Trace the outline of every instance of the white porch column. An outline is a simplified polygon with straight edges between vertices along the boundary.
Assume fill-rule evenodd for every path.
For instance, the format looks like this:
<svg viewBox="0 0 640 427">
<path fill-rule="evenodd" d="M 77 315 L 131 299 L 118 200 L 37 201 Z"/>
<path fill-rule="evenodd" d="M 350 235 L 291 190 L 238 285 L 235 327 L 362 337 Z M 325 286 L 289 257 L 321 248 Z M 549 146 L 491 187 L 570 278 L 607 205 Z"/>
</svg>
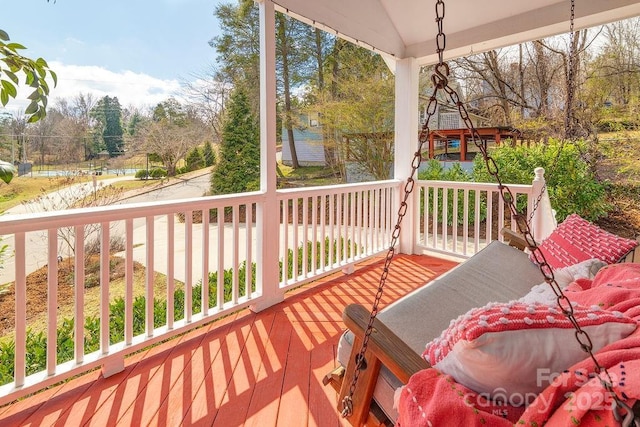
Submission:
<svg viewBox="0 0 640 427">
<path fill-rule="evenodd" d="M 250 308 L 254 311 L 259 311 L 284 300 L 284 294 L 279 288 L 279 277 L 278 250 L 280 219 L 279 207 L 276 197 L 276 88 L 275 31 L 275 13 L 274 4 L 269 0 L 258 0 L 260 23 L 260 189 L 265 195 L 264 202 L 257 205 L 257 255 L 257 282 L 258 290 L 264 297 Z"/>
<path fill-rule="evenodd" d="M 418 145 L 419 115 L 418 107 L 419 73 L 419 67 L 415 58 L 407 58 L 397 61 L 395 76 L 395 140 L 394 163 L 394 177 L 403 181 L 400 192 L 404 191 L 406 179 L 410 176 L 412 160 Z M 402 224 L 400 237 L 399 252 L 409 254 L 413 253 L 415 245 L 414 218 L 417 218 L 415 203 L 413 203 L 414 197 L 409 197 L 408 202 L 408 209 Z M 399 207 L 399 198 L 397 198 Z"/>
</svg>

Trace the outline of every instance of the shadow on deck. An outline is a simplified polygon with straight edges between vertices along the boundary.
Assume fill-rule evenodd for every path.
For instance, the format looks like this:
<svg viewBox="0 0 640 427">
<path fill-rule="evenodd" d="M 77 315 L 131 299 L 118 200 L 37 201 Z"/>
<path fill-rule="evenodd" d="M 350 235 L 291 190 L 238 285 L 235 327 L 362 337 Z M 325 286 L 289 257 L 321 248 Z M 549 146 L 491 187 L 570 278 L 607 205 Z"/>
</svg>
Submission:
<svg viewBox="0 0 640 427">
<path fill-rule="evenodd" d="M 370 305 L 376 292 L 383 259 L 376 258 L 359 265 L 354 273 L 347 276 L 337 273 L 288 293 L 284 302 L 258 313 L 245 310 L 176 338 L 128 357 L 125 361 L 126 370 L 107 379 L 94 371 L 16 402 L 0 409 L 0 425 L 14 426 L 23 425 L 137 425 L 181 425 L 332 426 L 347 425 L 336 411 L 337 397 L 332 387 L 322 387 L 322 377 L 335 367 L 337 342 L 344 326 L 340 316 L 344 307 L 352 303 Z M 382 302 L 384 306 L 452 268 L 456 263 L 432 257 L 398 255 L 393 263 Z"/>
</svg>

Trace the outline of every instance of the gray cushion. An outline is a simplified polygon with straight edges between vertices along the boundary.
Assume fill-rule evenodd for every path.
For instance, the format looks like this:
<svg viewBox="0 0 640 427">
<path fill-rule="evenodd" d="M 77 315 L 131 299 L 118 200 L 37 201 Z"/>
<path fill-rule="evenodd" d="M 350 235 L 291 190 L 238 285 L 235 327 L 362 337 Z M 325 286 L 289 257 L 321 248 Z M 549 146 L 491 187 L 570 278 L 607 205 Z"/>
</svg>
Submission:
<svg viewBox="0 0 640 427">
<path fill-rule="evenodd" d="M 482 306 L 490 302 L 505 302 L 520 298 L 530 291 L 531 287 L 544 281 L 538 267 L 532 263 L 524 252 L 494 240 L 485 248 L 446 274 L 395 302 L 379 314 L 379 319 L 420 355 L 423 351 L 426 343 L 439 336 L 441 332 L 449 326 L 451 320 L 475 307 Z"/>
<path fill-rule="evenodd" d="M 444 275 L 409 294 L 382 310 L 378 316 L 383 322 L 418 354 L 422 354 L 426 343 L 439 336 L 441 332 L 449 326 L 451 320 L 475 307 L 482 306 L 492 301 L 505 302 L 522 297 L 535 285 L 544 281 L 538 267 L 530 261 L 524 252 L 494 240 L 478 253 Z M 401 385 L 400 381 L 383 366 L 374 394 L 374 399 L 394 422 L 398 415 L 393 408 L 393 396 L 395 389 Z M 346 366 L 351 351 L 353 339 L 351 333 L 347 331 L 340 340 L 338 348 L 338 361 Z"/>
</svg>

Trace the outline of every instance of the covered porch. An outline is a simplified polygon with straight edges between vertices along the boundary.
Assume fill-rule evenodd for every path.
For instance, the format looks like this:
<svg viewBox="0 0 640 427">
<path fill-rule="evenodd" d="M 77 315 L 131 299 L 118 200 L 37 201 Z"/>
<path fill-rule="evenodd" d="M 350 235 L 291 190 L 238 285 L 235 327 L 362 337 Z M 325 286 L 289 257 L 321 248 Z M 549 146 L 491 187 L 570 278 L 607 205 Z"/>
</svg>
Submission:
<svg viewBox="0 0 640 427">
<path fill-rule="evenodd" d="M 15 276 L 15 351 L 10 379 L 0 390 L 0 421 L 13 424 L 177 425 L 242 425 L 319 425 L 341 425 L 332 388 L 321 388 L 321 377 L 334 367 L 337 339 L 343 328 L 340 312 L 346 304 L 370 302 L 377 286 L 381 256 L 387 249 L 412 157 L 417 148 L 419 67 L 437 62 L 433 6 L 417 0 L 364 2 L 360 0 L 313 2 L 295 0 L 259 1 L 261 29 L 261 189 L 254 193 L 31 215 L 0 217 L 0 232 L 16 252 L 9 266 Z M 285 190 L 276 190 L 276 136 L 274 11 L 278 10 L 382 54 L 396 75 L 396 94 L 394 179 L 372 183 Z M 511 222 L 502 204 L 493 202 L 499 191 L 496 185 L 483 183 L 419 182 L 410 200 L 399 242 L 400 257 L 394 265 L 385 304 L 405 294 L 456 265 L 444 256 L 464 260 L 498 237 L 497 231 Z M 552 0 L 537 2 L 455 2 L 447 10 L 446 28 L 450 28 L 446 57 L 458 56 L 568 31 L 568 2 Z M 27 263 L 33 235 L 44 241 L 49 270 L 48 305 L 43 328 L 47 340 L 45 368 L 37 370 L 29 364 L 28 333 L 34 322 L 27 317 L 26 285 Z M 61 229 L 74 229 L 75 284 L 73 351 L 63 356 L 58 353 L 58 289 L 57 272 Z M 85 247 L 89 238 L 99 238 L 101 250 L 100 299 L 98 348 L 85 351 L 85 320 L 95 315 L 84 310 Z M 110 241 L 115 234 L 124 238 L 126 272 L 122 336 L 111 336 Z M 582 1 L 576 12 L 577 29 L 640 15 L 640 2 L 634 0 Z M 142 333 L 134 327 L 134 250 L 145 252 L 145 299 Z M 510 187 L 531 209 L 542 182 Z M 163 265 L 167 289 L 160 296 L 154 289 L 154 274 Z M 156 316 L 155 297 L 166 300 L 166 312 Z M 176 291 L 181 289 L 186 301 L 176 316 Z M 207 286 L 196 287 L 198 282 L 218 285 L 213 298 Z M 177 264 L 183 265 L 184 275 L 176 277 Z M 473 23 L 454 16 L 476 17 Z M 200 213 L 201 222 L 194 221 L 194 213 Z M 89 236 L 86 231 L 90 225 L 96 226 Z"/>
</svg>

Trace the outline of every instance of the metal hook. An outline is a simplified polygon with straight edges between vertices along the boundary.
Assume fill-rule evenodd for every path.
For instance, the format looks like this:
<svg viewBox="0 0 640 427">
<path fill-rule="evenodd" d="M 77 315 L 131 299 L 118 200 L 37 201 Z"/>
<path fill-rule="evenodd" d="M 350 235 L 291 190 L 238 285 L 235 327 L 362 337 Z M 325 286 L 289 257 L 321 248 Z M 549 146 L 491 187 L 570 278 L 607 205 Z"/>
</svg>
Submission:
<svg viewBox="0 0 640 427">
<path fill-rule="evenodd" d="M 345 418 L 349 417 L 353 412 L 353 402 L 350 396 L 345 396 L 342 402 L 343 408 L 342 412 L 341 413 L 342 417 Z"/>
</svg>

